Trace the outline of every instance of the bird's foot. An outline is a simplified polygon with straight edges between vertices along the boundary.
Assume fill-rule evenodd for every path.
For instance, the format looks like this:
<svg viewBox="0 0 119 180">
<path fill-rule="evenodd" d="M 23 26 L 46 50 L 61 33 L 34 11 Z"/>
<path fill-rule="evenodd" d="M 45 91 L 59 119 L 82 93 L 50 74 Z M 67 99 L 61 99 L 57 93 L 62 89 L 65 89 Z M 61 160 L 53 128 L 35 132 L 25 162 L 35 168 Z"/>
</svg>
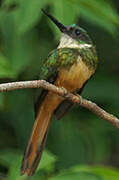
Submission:
<svg viewBox="0 0 119 180">
<path fill-rule="evenodd" d="M 82 104 L 82 97 L 78 94 L 77 93 L 73 93 L 74 95 L 78 97 L 79 101 L 79 104 Z"/>
</svg>

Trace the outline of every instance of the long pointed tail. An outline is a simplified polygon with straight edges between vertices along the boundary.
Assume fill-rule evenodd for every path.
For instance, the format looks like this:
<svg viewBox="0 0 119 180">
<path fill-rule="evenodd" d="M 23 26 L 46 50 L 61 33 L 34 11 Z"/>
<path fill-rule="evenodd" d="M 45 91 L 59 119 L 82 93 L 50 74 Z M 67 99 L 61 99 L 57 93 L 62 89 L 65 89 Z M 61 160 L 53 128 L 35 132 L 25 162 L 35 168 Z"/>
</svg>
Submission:
<svg viewBox="0 0 119 180">
<path fill-rule="evenodd" d="M 50 123 L 51 118 L 54 111 L 61 101 L 61 97 L 58 96 L 49 92 L 45 98 L 41 105 L 40 110 L 35 121 L 30 139 L 29 141 L 25 152 L 24 155 L 21 168 L 21 175 L 25 173 L 30 176 L 32 176 L 34 173 L 40 161 L 43 149 L 45 145 L 45 143 L 47 136 Z"/>
</svg>

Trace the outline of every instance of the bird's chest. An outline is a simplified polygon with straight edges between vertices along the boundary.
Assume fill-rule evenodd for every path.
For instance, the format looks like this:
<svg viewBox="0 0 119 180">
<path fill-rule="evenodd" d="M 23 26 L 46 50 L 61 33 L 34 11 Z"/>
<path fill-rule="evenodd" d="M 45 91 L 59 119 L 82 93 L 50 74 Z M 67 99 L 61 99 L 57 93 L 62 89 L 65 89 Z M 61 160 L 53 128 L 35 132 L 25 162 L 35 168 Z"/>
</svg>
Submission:
<svg viewBox="0 0 119 180">
<path fill-rule="evenodd" d="M 55 83 L 57 86 L 66 88 L 67 90 L 71 92 L 76 91 L 76 90 L 81 88 L 84 84 L 91 76 L 94 72 L 94 71 L 87 66 L 81 59 L 82 58 L 79 58 L 76 63 L 73 64 L 69 69 L 63 68 L 59 68 L 58 78 L 57 79 Z"/>
</svg>

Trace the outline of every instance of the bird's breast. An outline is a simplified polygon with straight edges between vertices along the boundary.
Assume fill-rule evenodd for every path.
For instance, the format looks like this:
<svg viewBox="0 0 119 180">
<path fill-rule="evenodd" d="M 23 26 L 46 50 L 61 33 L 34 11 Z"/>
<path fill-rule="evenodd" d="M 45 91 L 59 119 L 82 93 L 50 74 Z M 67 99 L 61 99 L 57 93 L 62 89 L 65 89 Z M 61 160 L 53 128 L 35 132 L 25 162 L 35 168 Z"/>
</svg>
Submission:
<svg viewBox="0 0 119 180">
<path fill-rule="evenodd" d="M 84 84 L 91 76 L 94 72 L 94 70 L 88 67 L 85 63 L 85 62 L 82 61 L 81 57 L 79 57 L 76 62 L 77 63 L 75 63 L 68 69 L 63 67 L 59 68 L 58 78 L 57 79 L 55 83 L 57 86 L 66 88 L 67 90 L 71 92 L 76 91 L 76 90 L 81 88 Z"/>
</svg>

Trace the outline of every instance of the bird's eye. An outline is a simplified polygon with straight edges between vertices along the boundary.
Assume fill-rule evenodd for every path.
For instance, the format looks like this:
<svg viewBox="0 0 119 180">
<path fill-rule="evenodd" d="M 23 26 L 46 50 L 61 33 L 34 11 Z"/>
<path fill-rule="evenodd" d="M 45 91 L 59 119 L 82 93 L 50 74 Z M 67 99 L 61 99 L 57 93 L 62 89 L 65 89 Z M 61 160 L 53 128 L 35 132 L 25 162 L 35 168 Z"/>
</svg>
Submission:
<svg viewBox="0 0 119 180">
<path fill-rule="evenodd" d="M 75 32 L 75 33 L 77 36 L 80 35 L 80 30 L 76 29 Z"/>
</svg>

